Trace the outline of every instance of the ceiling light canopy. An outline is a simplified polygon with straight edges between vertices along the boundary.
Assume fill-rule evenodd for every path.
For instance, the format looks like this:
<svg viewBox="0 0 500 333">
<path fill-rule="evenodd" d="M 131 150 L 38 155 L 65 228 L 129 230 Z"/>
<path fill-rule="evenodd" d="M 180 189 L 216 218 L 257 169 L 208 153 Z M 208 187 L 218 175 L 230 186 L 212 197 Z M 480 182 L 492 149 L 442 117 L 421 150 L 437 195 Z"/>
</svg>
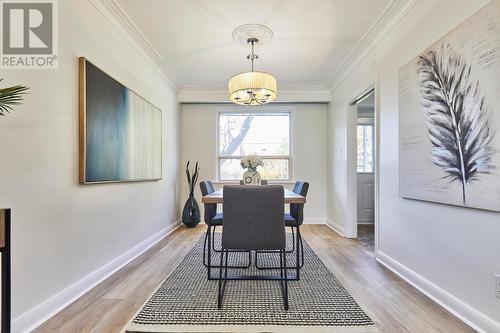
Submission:
<svg viewBox="0 0 500 333">
<path fill-rule="evenodd" d="M 251 47 L 251 53 L 246 58 L 251 61 L 251 71 L 238 74 L 232 77 L 228 83 L 228 88 L 229 98 L 233 103 L 241 105 L 256 106 L 266 104 L 276 99 L 277 95 L 277 85 L 275 77 L 271 74 L 254 70 L 254 62 L 259 56 L 254 52 L 257 45 L 262 44 L 257 36 L 261 37 L 265 41 L 270 41 L 273 37 L 272 31 L 266 27 L 261 25 L 246 25 L 237 28 L 233 33 L 233 39 L 241 42 L 245 37 L 247 42 Z"/>
</svg>

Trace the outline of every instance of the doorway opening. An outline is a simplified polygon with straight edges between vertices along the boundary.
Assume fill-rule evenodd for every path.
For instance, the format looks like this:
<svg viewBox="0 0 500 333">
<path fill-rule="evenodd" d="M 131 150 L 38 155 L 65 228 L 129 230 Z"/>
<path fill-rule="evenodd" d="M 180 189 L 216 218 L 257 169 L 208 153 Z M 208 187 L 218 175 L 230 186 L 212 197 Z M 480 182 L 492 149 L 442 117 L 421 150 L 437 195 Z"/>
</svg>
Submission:
<svg viewBox="0 0 500 333">
<path fill-rule="evenodd" d="M 356 192 L 356 220 L 357 238 L 361 244 L 369 254 L 375 255 L 375 200 L 376 196 L 375 187 L 376 150 L 375 139 L 376 128 L 375 105 L 375 91 L 372 89 L 355 101 L 356 111 L 356 150 L 355 154 L 356 158 L 355 168 L 356 168 L 355 186 Z"/>
</svg>

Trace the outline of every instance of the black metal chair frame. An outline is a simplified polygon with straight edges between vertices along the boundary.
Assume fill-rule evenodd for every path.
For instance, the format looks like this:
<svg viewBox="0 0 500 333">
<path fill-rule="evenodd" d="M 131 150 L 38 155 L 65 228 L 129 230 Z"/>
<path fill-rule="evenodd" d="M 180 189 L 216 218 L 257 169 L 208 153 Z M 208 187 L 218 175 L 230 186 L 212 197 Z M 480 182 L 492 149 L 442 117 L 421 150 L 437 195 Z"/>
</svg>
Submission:
<svg viewBox="0 0 500 333">
<path fill-rule="evenodd" d="M 211 204 L 204 204 L 205 212 L 205 222 L 207 225 L 207 230 L 205 235 L 203 251 L 203 264 L 207 269 L 207 275 L 210 280 L 211 278 L 211 269 L 219 267 L 216 264 L 212 266 L 212 247 L 215 251 L 215 243 L 214 239 L 216 226 L 211 224 L 211 220 L 213 216 L 209 213 Z M 200 188 L 204 196 L 203 187 L 204 185 L 206 188 L 207 194 L 213 192 L 213 185 L 208 181 L 200 182 Z M 249 268 L 251 264 L 251 252 L 248 251 L 248 264 L 239 266 L 231 266 L 231 268 Z M 212 188 L 212 192 L 210 191 L 208 187 Z M 213 227 L 213 232 L 211 231 Z"/>
<path fill-rule="evenodd" d="M 211 258 L 212 250 L 219 253 L 223 251 L 215 249 L 215 243 L 214 239 L 216 226 L 212 226 L 208 225 L 204 241 L 203 258 L 203 262 L 204 266 L 208 268 L 208 279 L 212 279 L 210 270 L 213 268 L 217 268 L 220 266 L 216 265 L 211 265 Z M 251 257 L 251 251 L 244 251 L 234 250 L 230 252 L 248 252 L 248 264 L 239 266 L 229 266 L 229 268 L 249 268 L 252 262 Z M 207 240 L 209 245 L 211 242 L 212 246 L 208 245 L 207 249 Z M 210 230 L 213 228 L 213 231 Z"/>
<path fill-rule="evenodd" d="M 300 227 L 301 223 L 298 222 L 296 226 L 290 226 L 292 233 L 292 244 L 296 244 L 296 264 L 295 268 L 296 274 L 295 279 L 298 280 L 300 279 L 300 270 L 304 265 L 304 253 L 303 240 L 300 231 Z M 280 267 L 264 267 L 258 265 L 258 253 L 266 253 L 266 251 L 256 251 L 255 254 L 255 267 L 261 270 L 272 269 L 277 269 Z M 307 193 L 308 187 L 308 183 L 298 182 L 295 184 L 302 183 L 302 185 L 307 184 L 307 187 L 305 193 Z M 293 229 L 296 228 L 297 230 L 296 237 L 294 237 Z M 291 253 L 290 251 L 286 253 Z"/>
<path fill-rule="evenodd" d="M 293 280 L 300 280 L 300 270 L 304 265 L 304 257 L 303 242 L 302 237 L 300 233 L 300 226 L 296 226 L 297 230 L 296 237 L 294 234 L 292 229 L 296 227 L 291 227 L 292 231 L 292 243 L 295 244 L 294 248 L 297 248 L 296 255 L 296 263 L 295 267 L 293 267 L 296 272 L 295 278 Z M 259 266 L 258 261 L 258 253 L 269 253 L 269 251 L 255 251 L 255 267 L 261 270 L 279 269 L 281 267 L 274 267 L 276 266 L 271 267 Z M 289 253 L 295 252 L 293 250 L 284 252 Z M 300 246 L 300 251 L 298 250 Z"/>
<path fill-rule="evenodd" d="M 288 273 L 286 253 L 286 238 L 283 211 L 283 186 L 274 186 L 263 189 L 256 186 L 228 186 L 223 189 L 228 194 L 227 201 L 224 205 L 225 226 L 222 239 L 218 283 L 218 308 L 221 309 L 226 285 L 228 280 L 280 280 L 281 288 L 285 310 L 288 310 Z M 228 275 L 228 261 L 229 255 L 234 249 L 256 251 L 265 250 L 266 252 L 280 254 L 279 274 L 263 276 L 259 275 L 238 275 L 232 276 Z M 241 204 L 241 200 L 250 194 L 257 195 L 247 204 Z M 247 229 L 252 238 L 245 237 L 241 232 Z M 259 212 L 254 211 L 256 207 L 267 207 Z M 263 232 L 261 228 L 268 228 Z"/>
<path fill-rule="evenodd" d="M 285 310 L 289 310 L 288 297 L 288 283 L 291 279 L 288 278 L 287 265 L 286 260 L 286 254 L 284 250 L 274 251 L 265 251 L 268 253 L 280 253 L 280 277 L 274 276 L 228 276 L 228 261 L 229 253 L 236 251 L 234 250 L 224 249 L 221 253 L 220 260 L 219 273 L 218 282 L 219 280 L 218 293 L 218 308 L 221 309 L 222 307 L 222 303 L 226 285 L 228 280 L 281 280 L 281 288 L 284 302 L 284 306 Z"/>
</svg>

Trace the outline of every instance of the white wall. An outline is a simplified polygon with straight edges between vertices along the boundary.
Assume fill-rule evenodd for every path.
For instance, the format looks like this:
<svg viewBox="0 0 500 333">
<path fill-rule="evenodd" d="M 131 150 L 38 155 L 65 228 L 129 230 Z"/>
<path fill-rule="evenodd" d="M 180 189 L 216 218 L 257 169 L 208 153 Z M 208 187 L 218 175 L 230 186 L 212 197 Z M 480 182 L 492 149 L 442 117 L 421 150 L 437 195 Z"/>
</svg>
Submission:
<svg viewBox="0 0 500 333">
<path fill-rule="evenodd" d="M 65 0 L 59 2 L 59 70 L 7 70 L 0 74 L 5 79 L 0 85 L 23 84 L 31 87 L 23 105 L 7 116 L 0 118 L 0 207 L 12 207 L 12 224 L 13 304 L 14 331 L 23 329 L 46 315 L 57 306 L 63 294 L 48 302 L 42 303 L 151 236 L 166 228 L 178 219 L 177 191 L 179 155 L 179 109 L 174 92 L 151 63 L 121 35 L 89 1 Z M 163 177 L 161 181 L 80 186 L 78 179 L 78 56 L 85 56 L 127 86 L 163 110 Z"/>
<path fill-rule="evenodd" d="M 430 295 L 476 326 L 487 332 L 500 332 L 500 299 L 494 297 L 494 272 L 500 272 L 500 213 L 469 209 L 400 198 L 398 194 L 398 69 L 488 2 L 484 0 L 419 0 L 413 8 L 385 38 L 348 76 L 341 84 L 334 89 L 328 115 L 328 218 L 340 228 L 345 227 L 347 201 L 346 174 L 346 127 L 349 102 L 371 85 L 376 84 L 376 105 L 380 127 L 380 207 L 378 258 Z"/>
<path fill-rule="evenodd" d="M 325 223 L 326 217 L 326 122 L 327 104 L 294 104 L 290 105 L 269 106 L 270 108 L 291 109 L 292 113 L 293 169 L 292 181 L 299 180 L 309 181 L 310 185 L 305 212 L 305 223 Z M 181 151 L 181 163 L 183 169 L 188 160 L 200 162 L 200 180 L 216 180 L 216 129 L 218 109 L 223 108 L 227 111 L 228 105 L 204 104 L 182 104 L 181 137 L 182 146 Z M 183 176 L 180 204 L 184 204 L 188 194 L 187 182 Z M 197 185 L 196 192 L 198 202 L 201 206 L 199 187 Z M 234 110 L 249 110 L 235 106 Z M 251 112 L 260 110 L 257 108 L 253 108 Z M 287 187 L 294 186 L 288 183 Z"/>
</svg>

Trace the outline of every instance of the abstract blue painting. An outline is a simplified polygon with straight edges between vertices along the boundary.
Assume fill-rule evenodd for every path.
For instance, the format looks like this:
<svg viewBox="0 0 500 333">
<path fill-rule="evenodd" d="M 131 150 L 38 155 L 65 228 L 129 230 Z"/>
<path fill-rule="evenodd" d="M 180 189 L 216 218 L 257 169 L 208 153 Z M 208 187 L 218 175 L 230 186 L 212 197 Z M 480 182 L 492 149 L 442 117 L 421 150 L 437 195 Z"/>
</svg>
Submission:
<svg viewBox="0 0 500 333">
<path fill-rule="evenodd" d="M 86 184 L 91 183 L 156 180 L 161 179 L 161 151 L 162 145 L 161 128 L 161 111 L 150 103 L 108 75 L 84 58 L 80 58 L 80 182 Z"/>
</svg>

